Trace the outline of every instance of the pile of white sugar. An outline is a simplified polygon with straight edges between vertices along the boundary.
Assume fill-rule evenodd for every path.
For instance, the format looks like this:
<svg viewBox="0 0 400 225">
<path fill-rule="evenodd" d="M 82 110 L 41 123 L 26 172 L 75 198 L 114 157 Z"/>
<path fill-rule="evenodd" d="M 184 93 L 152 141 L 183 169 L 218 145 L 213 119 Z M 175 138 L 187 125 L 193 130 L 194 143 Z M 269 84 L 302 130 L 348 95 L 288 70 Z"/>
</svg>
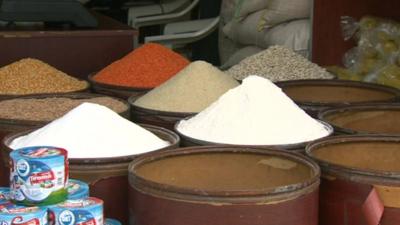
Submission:
<svg viewBox="0 0 400 225">
<path fill-rule="evenodd" d="M 83 103 L 66 114 L 62 117 L 31 133 L 13 140 L 10 146 L 13 149 L 31 146 L 51 146 L 65 148 L 68 152 L 68 158 L 96 158 L 126 156 L 138 154 L 166 147 L 169 143 L 159 138 L 152 133 L 122 117 L 106 107 L 92 103 Z"/>
<path fill-rule="evenodd" d="M 275 85 L 267 79 L 257 76 L 248 76 L 240 86 L 230 90 L 223 95 L 215 102 L 207 108 L 189 120 L 182 120 L 178 125 L 177 130 L 187 136 L 197 139 L 212 142 L 228 144 L 255 145 L 279 145 L 300 143 L 309 141 L 324 137 L 330 134 L 330 130 L 324 125 L 309 116 L 301 109 Z"/>
</svg>

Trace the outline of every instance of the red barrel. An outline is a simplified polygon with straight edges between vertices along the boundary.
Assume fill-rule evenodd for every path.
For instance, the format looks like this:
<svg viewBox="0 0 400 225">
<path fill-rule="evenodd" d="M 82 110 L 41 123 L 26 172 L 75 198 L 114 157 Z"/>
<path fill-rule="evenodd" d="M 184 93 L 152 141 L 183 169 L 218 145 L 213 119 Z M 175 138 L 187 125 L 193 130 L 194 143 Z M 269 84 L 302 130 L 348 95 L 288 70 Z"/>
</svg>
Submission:
<svg viewBox="0 0 400 225">
<path fill-rule="evenodd" d="M 320 225 L 400 225 L 400 136 L 357 135 L 353 136 L 336 136 L 327 138 L 308 145 L 306 151 L 309 156 L 319 163 L 322 171 L 322 175 L 320 191 Z"/>
<path fill-rule="evenodd" d="M 337 107 L 362 104 L 367 103 L 383 103 L 398 102 L 400 99 L 400 90 L 390 87 L 382 85 L 370 83 L 346 80 L 295 80 L 289 81 L 277 82 L 277 85 L 282 88 L 283 92 L 284 92 L 309 114 L 315 118 L 321 110 L 333 107 Z"/>
<path fill-rule="evenodd" d="M 90 195 L 104 200 L 104 206 L 105 216 L 117 219 L 127 225 L 128 219 L 128 165 L 138 155 L 129 155 L 131 156 L 113 157 L 107 158 L 69 159 L 69 166 L 70 178 L 78 179 L 87 182 L 90 186 Z M 177 148 L 180 140 L 178 135 L 166 129 L 159 127 L 147 125 L 140 125 L 144 128 L 150 131 L 162 139 L 171 143 L 167 147 L 158 150 L 161 151 Z M 1 149 L 4 161 L 8 163 L 9 157 L 9 153 L 13 150 L 8 146 L 13 140 L 21 136 L 28 134 L 32 130 L 9 135 L 4 138 Z"/>
<path fill-rule="evenodd" d="M 137 158 L 129 165 L 129 175 L 130 191 L 129 196 L 130 224 L 141 225 L 175 225 L 179 224 L 192 225 L 219 225 L 223 224 L 236 225 L 317 225 L 318 204 L 319 168 L 314 162 L 300 155 L 282 151 L 256 148 L 221 146 L 203 146 L 177 149 L 166 152 L 157 152 Z"/>
</svg>

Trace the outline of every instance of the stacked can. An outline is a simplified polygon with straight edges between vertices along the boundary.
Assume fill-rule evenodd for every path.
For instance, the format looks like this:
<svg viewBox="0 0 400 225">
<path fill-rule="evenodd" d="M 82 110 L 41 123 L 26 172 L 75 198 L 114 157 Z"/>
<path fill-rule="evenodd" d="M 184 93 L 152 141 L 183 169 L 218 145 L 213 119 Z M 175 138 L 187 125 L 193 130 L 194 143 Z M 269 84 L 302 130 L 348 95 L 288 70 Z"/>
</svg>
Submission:
<svg viewBox="0 0 400 225">
<path fill-rule="evenodd" d="M 110 219 L 104 221 L 103 214 L 103 201 L 97 198 L 89 197 L 89 187 L 87 183 L 73 179 L 69 179 L 67 151 L 65 149 L 46 146 L 24 148 L 13 151 L 10 155 L 10 188 L 0 187 L 0 225 L 66 225 L 85 224 L 108 225 L 121 225 L 118 221 Z"/>
</svg>

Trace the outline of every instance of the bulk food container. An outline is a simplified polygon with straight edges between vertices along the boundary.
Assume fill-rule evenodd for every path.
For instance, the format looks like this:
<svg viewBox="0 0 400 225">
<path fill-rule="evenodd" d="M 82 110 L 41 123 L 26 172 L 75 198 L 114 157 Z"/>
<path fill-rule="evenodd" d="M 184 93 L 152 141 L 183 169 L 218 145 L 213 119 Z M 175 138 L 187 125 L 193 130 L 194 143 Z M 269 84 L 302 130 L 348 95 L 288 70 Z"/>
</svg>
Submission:
<svg viewBox="0 0 400 225">
<path fill-rule="evenodd" d="M 320 224 L 327 225 L 395 225 L 400 224 L 400 166 L 399 162 L 400 158 L 400 137 L 390 136 L 364 135 L 350 135 L 348 136 L 334 136 L 313 143 L 307 146 L 307 155 L 317 162 L 320 166 L 322 170 L 320 192 L 320 203 L 319 214 Z"/>
<path fill-rule="evenodd" d="M 294 80 L 292 81 L 285 81 L 276 83 L 284 92 L 310 115 L 316 117 L 321 110 L 333 107 L 357 105 L 365 103 L 384 102 L 399 102 L 400 98 L 400 90 L 383 85 L 361 82 L 345 80 Z"/>
<path fill-rule="evenodd" d="M 291 225 L 295 224 L 308 225 L 317 225 L 319 176 L 320 174 L 319 167 L 312 161 L 303 156 L 283 151 L 257 148 L 222 146 L 199 146 L 152 153 L 135 159 L 129 166 L 129 180 L 130 188 L 129 197 L 130 225 L 175 225 L 179 224 L 192 225 L 219 225 L 223 224 L 236 225 Z"/>
<path fill-rule="evenodd" d="M 128 215 L 128 166 L 131 161 L 137 157 L 137 155 L 129 155 L 129 156 L 102 158 L 69 158 L 69 166 L 70 178 L 82 180 L 83 181 L 89 183 L 90 191 L 90 196 L 97 197 L 104 200 L 104 206 L 105 216 L 117 219 L 127 225 Z M 158 150 L 160 152 L 176 148 L 179 146 L 179 136 L 169 130 L 159 127 L 148 125 L 140 125 L 144 128 L 150 131 L 163 140 L 168 141 L 170 144 L 166 147 Z M 5 137 L 2 143 L 1 151 L 4 163 L 8 166 L 9 154 L 12 150 L 9 146 L 14 139 L 32 132 L 32 130 L 11 134 Z"/>
</svg>

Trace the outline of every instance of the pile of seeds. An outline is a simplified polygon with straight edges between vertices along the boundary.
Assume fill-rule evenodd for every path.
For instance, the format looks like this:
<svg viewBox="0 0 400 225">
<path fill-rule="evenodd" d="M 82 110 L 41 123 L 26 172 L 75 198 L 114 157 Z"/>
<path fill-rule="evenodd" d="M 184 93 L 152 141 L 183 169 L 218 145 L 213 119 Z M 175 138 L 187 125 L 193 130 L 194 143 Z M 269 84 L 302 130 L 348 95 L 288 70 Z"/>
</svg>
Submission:
<svg viewBox="0 0 400 225">
<path fill-rule="evenodd" d="M 172 77 L 187 65 L 190 64 L 188 60 L 177 53 L 159 44 L 152 43 L 148 43 L 136 49 L 121 59 L 116 61 L 102 70 L 92 78 L 96 81 L 102 83 L 127 87 L 146 88 L 154 88 Z"/>
<path fill-rule="evenodd" d="M 306 79 L 331 79 L 335 77 L 323 68 L 322 68 L 302 56 L 283 46 L 273 46 L 255 55 L 247 57 L 238 64 L 230 68 L 227 73 L 231 75 L 236 79 L 241 80 L 252 74 L 256 74 L 264 77 L 274 82 L 279 81 Z"/>
<path fill-rule="evenodd" d="M 121 101 L 108 97 L 99 97 L 83 99 L 76 99 L 61 97 L 50 97 L 48 98 L 39 99 L 31 98 L 21 98 L 6 100 L 0 102 L 0 118 L 3 119 L 19 120 L 38 121 L 51 121 L 62 116 L 66 113 L 84 102 L 96 103 L 107 107 L 118 113 L 128 110 L 128 106 Z"/>
<path fill-rule="evenodd" d="M 239 85 L 239 83 L 234 79 L 209 63 L 202 61 L 194 61 L 176 75 L 158 87 L 149 92 L 137 100 L 134 105 L 149 109 L 172 112 L 184 112 L 188 113 L 193 112 L 199 112 L 209 106 L 212 102 L 216 101 L 219 97 L 227 91 Z"/>
<path fill-rule="evenodd" d="M 26 58 L 0 68 L 0 95 L 20 95 L 46 93 L 62 93 L 78 91 L 87 88 L 88 84 L 86 81 L 81 81 L 64 73 L 49 65 L 37 59 Z"/>
</svg>

